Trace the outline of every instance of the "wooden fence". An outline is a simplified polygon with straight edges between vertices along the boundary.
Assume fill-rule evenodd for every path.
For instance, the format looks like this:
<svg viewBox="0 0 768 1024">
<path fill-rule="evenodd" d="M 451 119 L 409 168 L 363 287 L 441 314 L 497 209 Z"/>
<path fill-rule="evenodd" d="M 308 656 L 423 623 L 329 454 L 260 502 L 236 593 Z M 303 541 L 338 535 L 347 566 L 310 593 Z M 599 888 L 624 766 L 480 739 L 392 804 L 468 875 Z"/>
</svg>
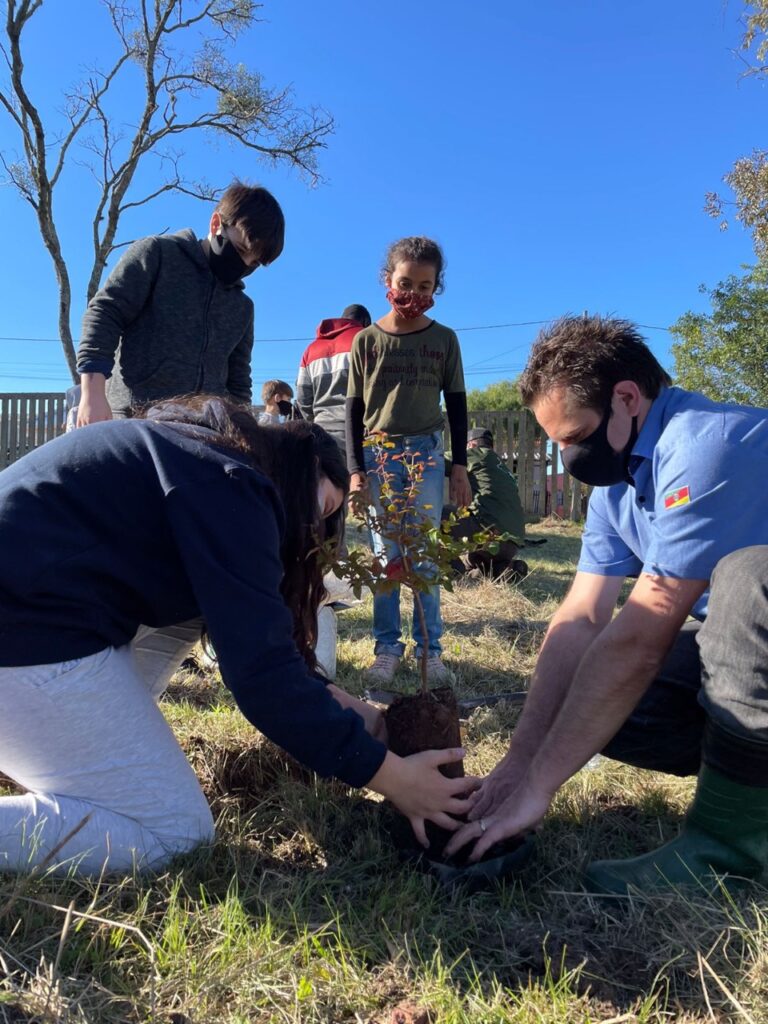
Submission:
<svg viewBox="0 0 768 1024">
<path fill-rule="evenodd" d="M 0 393 L 0 469 L 4 468 L 35 448 L 58 435 L 63 430 L 65 414 L 65 395 L 61 393 L 38 393 L 20 394 Z"/>
<path fill-rule="evenodd" d="M 557 446 L 548 440 L 528 409 L 504 412 L 469 412 L 469 426 L 489 428 L 494 436 L 496 452 L 506 457 L 516 475 L 524 511 L 531 516 L 557 515 L 567 519 L 580 520 L 585 515 L 588 489 L 563 471 Z M 0 394 L 0 469 L 4 468 L 38 446 L 62 432 L 65 418 L 65 397 L 63 393 L 18 394 Z"/>
<path fill-rule="evenodd" d="M 494 436 L 494 446 L 497 453 L 505 457 L 516 476 L 524 511 L 531 516 L 555 515 L 580 522 L 586 513 L 589 488 L 569 475 L 562 466 L 557 445 L 549 440 L 529 410 L 469 412 L 469 427 L 489 428 Z"/>
</svg>

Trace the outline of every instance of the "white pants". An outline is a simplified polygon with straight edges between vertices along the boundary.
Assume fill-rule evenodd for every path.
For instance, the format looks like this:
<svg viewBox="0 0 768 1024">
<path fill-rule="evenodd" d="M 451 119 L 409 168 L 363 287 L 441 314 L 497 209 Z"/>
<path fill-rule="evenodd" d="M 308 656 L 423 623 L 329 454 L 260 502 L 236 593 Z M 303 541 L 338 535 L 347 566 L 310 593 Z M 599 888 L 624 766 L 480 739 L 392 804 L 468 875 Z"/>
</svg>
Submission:
<svg viewBox="0 0 768 1024">
<path fill-rule="evenodd" d="M 156 703 L 170 679 L 199 636 L 199 621 L 158 630 L 141 627 L 131 644 L 72 661 L 47 665 L 0 668 L 0 769 L 28 792 L 22 796 L 0 797 L 0 870 L 27 871 L 38 865 L 56 873 L 92 874 L 159 868 L 176 855 L 213 838 L 213 819 L 197 778 Z"/>
</svg>

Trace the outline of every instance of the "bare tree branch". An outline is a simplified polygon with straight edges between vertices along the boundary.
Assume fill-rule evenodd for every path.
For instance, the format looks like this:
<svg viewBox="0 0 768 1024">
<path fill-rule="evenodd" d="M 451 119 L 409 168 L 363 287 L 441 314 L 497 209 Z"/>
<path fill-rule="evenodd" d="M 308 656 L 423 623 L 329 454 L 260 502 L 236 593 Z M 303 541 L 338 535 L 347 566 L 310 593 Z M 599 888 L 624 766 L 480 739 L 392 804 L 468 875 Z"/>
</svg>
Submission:
<svg viewBox="0 0 768 1024">
<path fill-rule="evenodd" d="M 79 83 L 65 91 L 61 125 L 45 124 L 27 89 L 21 42 L 31 17 L 42 7 L 42 0 L 6 0 L 7 15 L 2 50 L 9 74 L 10 88 L 0 88 L 0 116 L 8 116 L 18 133 L 25 160 L 1 159 L 4 177 L 35 210 L 41 235 L 53 262 L 59 287 L 59 330 L 69 366 L 75 376 L 75 360 L 70 325 L 71 298 L 68 272 L 56 229 L 53 200 L 57 189 L 63 185 L 65 167 L 81 163 L 73 157 L 74 144 L 92 157 L 83 163 L 98 184 L 91 220 L 93 259 L 85 294 L 88 301 L 98 289 L 109 255 L 124 244 L 116 240 L 122 214 L 173 192 L 211 201 L 219 194 L 205 182 L 186 180 L 181 165 L 183 155 L 171 148 L 177 138 L 187 133 L 219 134 L 271 163 L 286 163 L 295 167 L 314 184 L 320 181 L 316 158 L 334 128 L 332 117 L 321 110 L 296 108 L 291 88 L 268 89 L 259 72 L 232 61 L 227 51 L 235 39 L 257 23 L 261 4 L 251 0 L 147 0 L 105 0 L 117 51 L 106 71 L 93 66 Z M 142 87 L 134 92 L 136 104 L 132 114 L 117 117 L 112 108 L 114 85 L 129 73 L 141 72 Z M 161 161 L 161 178 L 138 198 L 131 195 L 136 173 L 150 153 Z"/>
</svg>

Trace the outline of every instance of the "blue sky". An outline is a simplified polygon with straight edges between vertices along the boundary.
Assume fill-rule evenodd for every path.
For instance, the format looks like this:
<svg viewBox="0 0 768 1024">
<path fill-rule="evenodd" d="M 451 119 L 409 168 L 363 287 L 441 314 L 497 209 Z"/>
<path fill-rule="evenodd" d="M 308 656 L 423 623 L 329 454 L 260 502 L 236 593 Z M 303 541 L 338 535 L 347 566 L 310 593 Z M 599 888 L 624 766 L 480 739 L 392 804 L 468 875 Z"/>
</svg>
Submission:
<svg viewBox="0 0 768 1024">
<path fill-rule="evenodd" d="M 716 188 L 735 158 L 761 145 L 766 95 L 760 82 L 742 79 L 743 66 L 733 52 L 740 38 L 741 0 L 551 0 L 546 4 L 520 0 L 424 0 L 416 6 L 363 3 L 358 0 L 266 0 L 263 21 L 238 42 L 237 55 L 275 86 L 292 83 L 298 104 L 320 104 L 335 116 L 337 128 L 319 162 L 326 182 L 313 190 L 292 171 L 258 164 L 248 152 L 217 140 L 185 138 L 185 171 L 224 185 L 235 176 L 267 185 L 282 203 L 287 219 L 286 250 L 278 262 L 248 278 L 247 287 L 256 304 L 255 386 L 274 375 L 293 381 L 305 342 L 267 339 L 306 339 L 323 317 L 337 315 L 349 302 L 363 302 L 377 318 L 387 310 L 378 271 L 387 243 L 405 234 L 430 234 L 443 244 L 448 263 L 446 290 L 433 311 L 439 320 L 457 329 L 550 319 L 567 311 L 615 313 L 654 327 L 666 327 L 687 309 L 708 308 L 698 285 L 712 285 L 753 258 L 749 238 L 737 225 L 724 233 L 703 213 L 704 192 Z M 69 384 L 59 342 L 6 340 L 57 337 L 55 276 L 30 208 L 8 187 L 0 189 L 0 213 L 5 226 L 0 301 L 0 391 L 57 390 Z M 44 5 L 34 20 L 26 55 L 33 97 L 52 114 L 63 90 L 94 59 L 106 64 L 113 42 L 98 0 L 82 0 L 75 19 L 70 3 Z M 528 326 L 459 331 L 469 389 L 520 372 L 537 328 Z M 90 206 L 96 193 L 86 170 L 71 166 L 58 199 L 61 231 L 74 283 L 73 333 L 78 336 L 89 258 Z M 205 233 L 212 209 L 187 197 L 170 195 L 125 217 L 121 239 L 186 227 Z M 7 117 L 1 117 L 0 150 L 12 156 L 19 144 Z M 646 336 L 663 362 L 670 364 L 667 333 L 649 329 Z M 130 120 L 130 88 L 124 89 L 121 107 Z"/>
</svg>

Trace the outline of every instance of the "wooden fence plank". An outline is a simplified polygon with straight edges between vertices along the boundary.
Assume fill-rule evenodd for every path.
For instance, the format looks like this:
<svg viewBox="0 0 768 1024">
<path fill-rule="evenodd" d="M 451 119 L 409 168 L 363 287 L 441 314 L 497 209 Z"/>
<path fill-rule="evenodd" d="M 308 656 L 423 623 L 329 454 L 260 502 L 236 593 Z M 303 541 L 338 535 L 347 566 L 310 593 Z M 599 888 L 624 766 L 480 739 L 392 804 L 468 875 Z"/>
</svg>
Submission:
<svg viewBox="0 0 768 1024">
<path fill-rule="evenodd" d="M 516 475 L 523 508 L 527 514 L 545 515 L 555 513 L 560 503 L 564 517 L 580 520 L 584 494 L 589 492 L 564 472 L 556 445 L 548 441 L 528 409 L 468 412 L 469 425 L 490 429 L 494 436 L 496 452 L 508 456 L 510 470 L 516 465 Z M 63 432 L 66 401 L 64 393 L 0 393 L 0 468 L 4 468 L 23 455 Z M 562 473 L 562 497 L 559 501 L 558 477 Z"/>
<path fill-rule="evenodd" d="M 25 454 L 61 433 L 65 404 L 64 393 L 0 393 L 0 468 L 4 468 Z"/>
<path fill-rule="evenodd" d="M 555 513 L 557 509 L 558 501 L 559 483 L 558 479 L 559 449 L 556 442 L 550 442 L 550 447 L 551 453 L 550 457 L 551 461 L 549 477 L 549 484 L 550 496 L 549 503 L 546 514 L 551 515 Z"/>
<path fill-rule="evenodd" d="M 3 395 L 0 398 L 0 468 L 5 468 L 9 463 L 8 439 L 9 423 L 8 407 L 9 405 L 9 396 Z"/>
</svg>

